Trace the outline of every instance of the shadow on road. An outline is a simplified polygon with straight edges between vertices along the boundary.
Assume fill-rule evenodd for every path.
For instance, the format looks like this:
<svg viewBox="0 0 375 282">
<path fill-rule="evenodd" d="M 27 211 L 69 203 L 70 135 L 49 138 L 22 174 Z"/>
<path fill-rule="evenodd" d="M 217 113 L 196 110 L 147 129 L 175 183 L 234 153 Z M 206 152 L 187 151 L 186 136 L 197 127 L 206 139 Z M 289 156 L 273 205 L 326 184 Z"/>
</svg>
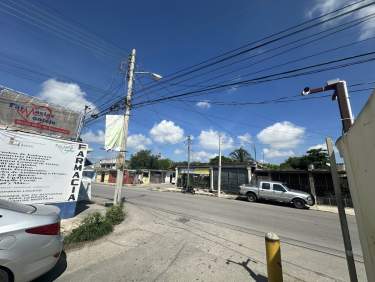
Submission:
<svg viewBox="0 0 375 282">
<path fill-rule="evenodd" d="M 247 259 L 247 261 L 239 262 L 237 262 L 227 259 L 227 262 L 225 263 L 229 264 L 231 263 L 236 264 L 243 267 L 250 275 L 255 281 L 260 282 L 268 282 L 267 277 L 263 276 L 264 275 L 257 274 L 250 269 L 248 265 L 248 264 L 250 261 L 250 259 Z"/>
<path fill-rule="evenodd" d="M 289 203 L 285 203 L 273 201 L 259 200 L 257 200 L 256 203 L 261 204 L 267 205 L 271 205 L 275 206 L 291 208 L 295 209 L 293 205 Z M 234 200 L 244 201 L 247 202 L 247 199 L 244 197 L 238 197 Z M 309 207 L 307 205 L 306 207 L 302 209 L 309 209 Z M 251 204 L 253 203 L 248 203 Z"/>
<path fill-rule="evenodd" d="M 54 268 L 53 268 L 48 272 L 36 279 L 31 282 L 52 282 L 64 273 L 67 267 L 67 265 L 66 254 L 64 250 L 61 254 L 59 259 Z"/>
</svg>

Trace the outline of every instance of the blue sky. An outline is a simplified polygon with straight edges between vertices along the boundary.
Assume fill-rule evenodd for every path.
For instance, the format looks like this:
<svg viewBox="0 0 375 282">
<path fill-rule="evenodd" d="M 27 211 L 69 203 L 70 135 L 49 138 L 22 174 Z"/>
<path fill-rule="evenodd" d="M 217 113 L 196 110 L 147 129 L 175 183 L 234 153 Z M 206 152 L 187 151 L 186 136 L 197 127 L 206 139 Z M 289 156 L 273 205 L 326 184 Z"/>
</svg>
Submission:
<svg viewBox="0 0 375 282">
<path fill-rule="evenodd" d="M 142 71 L 152 71 L 165 76 L 176 71 L 245 44 L 340 7 L 349 1 L 335 0 L 321 1 L 241 1 L 230 2 L 221 0 L 211 1 L 89 1 L 47 1 L 4 0 L 0 5 L 0 34 L 3 39 L 0 45 L 0 84 L 75 109 L 81 109 L 86 102 L 98 108 L 104 103 L 125 92 L 123 77 L 119 70 L 120 61 L 126 59 L 132 48 L 137 48 L 137 70 Z M 337 104 L 328 98 L 276 104 L 237 106 L 216 106 L 212 101 L 257 101 L 299 94 L 305 86 L 317 87 L 324 85 L 325 81 L 336 78 L 344 79 L 350 84 L 375 81 L 374 62 L 352 67 L 246 87 L 229 89 L 204 96 L 189 98 L 195 102 L 162 103 L 133 110 L 130 122 L 129 150 L 131 154 L 144 147 L 174 160 L 184 160 L 186 156 L 185 136 L 193 135 L 193 156 L 195 160 L 204 161 L 217 154 L 217 133 L 223 134 L 223 147 L 226 154 L 241 145 L 252 152 L 255 143 L 259 160 L 264 152 L 266 162 L 279 163 L 289 156 L 303 154 L 308 148 L 324 143 L 325 136 L 340 137 L 341 129 Z M 368 39 L 352 46 L 258 74 L 268 74 L 366 52 L 374 51 L 375 41 L 370 37 L 374 35 L 375 19 L 353 28 L 238 72 L 239 79 L 245 78 L 246 74 L 335 47 L 361 40 Z M 228 74 L 215 82 L 233 79 L 228 73 L 246 65 L 248 61 L 215 72 L 202 74 L 178 85 L 166 84 L 146 94 L 142 93 L 142 86 L 152 82 L 147 76 L 137 75 L 134 102 L 165 95 L 180 93 L 193 89 L 192 85 L 209 85 L 209 77 L 224 72 Z M 83 137 L 95 150 L 90 154 L 93 159 L 108 158 L 114 155 L 103 150 L 103 135 L 105 122 L 102 117 L 83 130 Z M 261 48 L 256 52 L 275 52 L 280 44 L 309 35 L 374 12 L 373 6 L 339 21 L 324 25 L 275 45 Z M 372 91 L 351 94 L 352 109 L 356 116 Z M 110 95 L 97 88 L 115 93 Z"/>
</svg>

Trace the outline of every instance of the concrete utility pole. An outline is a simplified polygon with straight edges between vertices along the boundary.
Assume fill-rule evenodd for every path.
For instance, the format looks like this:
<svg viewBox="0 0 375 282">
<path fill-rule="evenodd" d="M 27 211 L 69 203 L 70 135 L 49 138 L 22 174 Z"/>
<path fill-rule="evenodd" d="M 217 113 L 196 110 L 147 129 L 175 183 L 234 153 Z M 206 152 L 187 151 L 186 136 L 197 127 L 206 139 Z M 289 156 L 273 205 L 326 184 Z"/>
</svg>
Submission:
<svg viewBox="0 0 375 282">
<path fill-rule="evenodd" d="M 254 157 L 255 163 L 257 160 L 257 154 L 256 147 L 255 143 L 253 143 Z"/>
<path fill-rule="evenodd" d="M 77 135 L 76 140 L 76 141 L 80 141 L 79 140 L 81 136 L 82 129 L 84 128 L 86 119 L 87 111 L 91 108 L 87 105 L 85 105 L 84 110 L 84 112 L 81 119 L 79 126 Z"/>
<path fill-rule="evenodd" d="M 122 199 L 121 196 L 121 191 L 123 184 L 123 180 L 125 164 L 128 132 L 129 121 L 131 108 L 131 100 L 133 89 L 134 72 L 136 56 L 136 51 L 137 50 L 133 49 L 130 56 L 129 60 L 127 76 L 127 94 L 125 102 L 124 124 L 123 128 L 124 134 L 124 138 L 122 141 L 119 154 L 118 155 L 116 163 L 117 169 L 116 183 L 116 187 L 114 197 L 114 205 L 120 204 Z"/>
<path fill-rule="evenodd" d="M 188 154 L 187 153 L 188 161 L 188 166 L 187 177 L 187 181 L 186 190 L 189 191 L 190 181 L 190 164 L 191 148 L 191 136 L 189 136 L 191 135 L 187 136 Z"/>
<path fill-rule="evenodd" d="M 333 142 L 331 138 L 326 138 L 327 149 L 330 160 L 330 166 L 332 177 L 335 193 L 336 200 L 338 209 L 341 228 L 346 256 L 349 273 L 350 279 L 351 282 L 357 282 L 357 276 L 354 258 L 352 248 L 349 230 L 348 226 L 345 212 L 345 208 L 341 193 L 341 187 L 339 181 L 339 177 L 337 172 L 336 161 L 334 152 L 333 147 Z"/>
<path fill-rule="evenodd" d="M 222 160 L 221 145 L 221 134 L 219 134 L 219 156 L 218 173 L 218 197 L 222 196 L 221 195 L 221 175 L 222 163 L 221 158 Z"/>
</svg>

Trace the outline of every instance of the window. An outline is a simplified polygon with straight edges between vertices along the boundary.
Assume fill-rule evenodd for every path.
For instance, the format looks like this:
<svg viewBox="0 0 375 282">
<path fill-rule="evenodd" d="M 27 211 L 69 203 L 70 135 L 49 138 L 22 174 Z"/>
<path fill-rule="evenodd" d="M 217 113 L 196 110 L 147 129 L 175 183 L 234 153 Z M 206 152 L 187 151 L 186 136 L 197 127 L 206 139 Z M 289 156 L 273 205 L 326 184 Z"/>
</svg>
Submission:
<svg viewBox="0 0 375 282">
<path fill-rule="evenodd" d="M 276 191 L 285 192 L 285 190 L 282 185 L 278 184 L 273 184 L 273 190 Z"/>
<path fill-rule="evenodd" d="M 270 190 L 270 183 L 262 183 L 262 189 L 269 190 Z"/>
</svg>

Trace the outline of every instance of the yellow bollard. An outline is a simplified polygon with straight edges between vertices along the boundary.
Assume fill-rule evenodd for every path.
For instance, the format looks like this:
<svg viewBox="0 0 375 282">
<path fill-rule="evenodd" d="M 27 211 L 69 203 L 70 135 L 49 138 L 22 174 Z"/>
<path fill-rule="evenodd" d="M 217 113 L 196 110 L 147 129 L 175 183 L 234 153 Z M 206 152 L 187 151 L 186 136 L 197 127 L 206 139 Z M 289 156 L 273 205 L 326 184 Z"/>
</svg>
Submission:
<svg viewBox="0 0 375 282">
<path fill-rule="evenodd" d="M 267 266 L 268 280 L 270 282 L 281 282 L 283 281 L 282 270 L 281 258 L 280 245 L 280 240 L 277 234 L 270 232 L 265 235 L 266 253 Z"/>
</svg>

